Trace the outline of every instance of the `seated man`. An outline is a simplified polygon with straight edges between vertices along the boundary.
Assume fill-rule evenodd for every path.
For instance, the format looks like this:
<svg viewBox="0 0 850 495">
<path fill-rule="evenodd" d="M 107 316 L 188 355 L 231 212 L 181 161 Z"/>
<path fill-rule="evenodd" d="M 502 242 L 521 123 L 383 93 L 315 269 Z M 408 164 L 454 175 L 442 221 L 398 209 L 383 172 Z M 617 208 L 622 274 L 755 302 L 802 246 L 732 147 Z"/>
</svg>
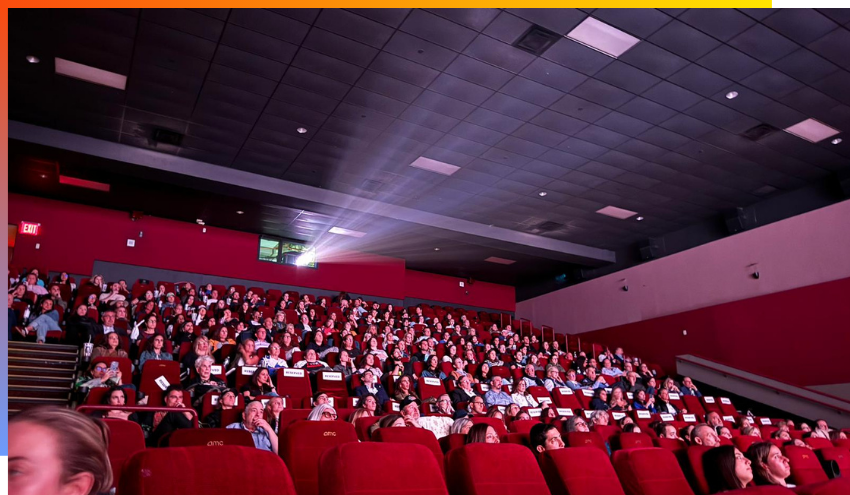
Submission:
<svg viewBox="0 0 850 495">
<path fill-rule="evenodd" d="M 675 427 L 669 423 L 661 422 L 655 425 L 654 429 L 656 433 L 659 438 L 678 439 L 678 433 Z"/>
<path fill-rule="evenodd" d="M 52 285 L 49 290 L 50 297 L 54 302 L 54 308 L 55 308 L 63 313 L 67 310 L 67 303 L 62 299 L 60 286 L 56 285 Z"/>
<path fill-rule="evenodd" d="M 559 432 L 557 426 L 553 424 L 537 423 L 530 429 L 530 440 L 532 450 L 538 453 L 542 453 L 546 451 L 553 450 L 563 449 L 565 445 Z"/>
<path fill-rule="evenodd" d="M 715 411 L 710 411 L 706 416 L 706 423 L 713 428 L 718 427 L 723 427 L 723 421 L 719 413 Z"/>
<path fill-rule="evenodd" d="M 116 282 L 111 285 L 111 291 L 102 293 L 99 297 L 100 303 L 105 304 L 112 306 L 119 301 L 124 301 L 126 298 L 121 292 L 120 284 Z"/>
<path fill-rule="evenodd" d="M 826 420 L 818 419 L 820 420 L 816 420 L 815 427 L 812 431 L 810 437 L 813 438 L 819 438 L 830 439 L 830 429 Z"/>
<path fill-rule="evenodd" d="M 702 397 L 701 393 L 693 383 L 692 379 L 689 377 L 684 377 L 682 381 L 682 386 L 680 390 L 682 395 L 692 395 L 698 397 Z"/>
<path fill-rule="evenodd" d="M 595 367 L 589 366 L 585 371 L 585 378 L 581 382 L 582 388 L 587 389 L 607 388 L 607 383 L 601 375 L 597 376 Z"/>
<path fill-rule="evenodd" d="M 497 375 L 491 379 L 490 389 L 484 395 L 485 404 L 488 408 L 494 405 L 498 405 L 507 406 L 513 402 L 510 395 L 502 390 L 502 377 Z"/>
<path fill-rule="evenodd" d="M 618 382 L 613 385 L 614 388 L 622 388 L 624 392 L 630 392 L 635 394 L 642 390 L 646 391 L 645 386 L 639 382 L 639 375 L 635 372 L 631 371 L 624 374 Z"/>
<path fill-rule="evenodd" d="M 259 401 L 254 401 L 247 404 L 242 414 L 242 422 L 234 423 L 227 426 L 226 429 L 241 429 L 251 433 L 256 449 L 269 451 L 278 454 L 278 435 L 267 421 L 263 417 L 263 404 Z"/>
<path fill-rule="evenodd" d="M 566 433 L 577 432 L 590 432 L 587 422 L 580 415 L 575 415 L 565 422 L 565 429 Z"/>
<path fill-rule="evenodd" d="M 458 379 L 458 385 L 450 394 L 452 405 L 455 409 L 458 409 L 458 404 L 464 402 L 468 402 L 472 399 L 479 396 L 477 392 L 471 387 L 471 379 L 469 375 L 465 375 Z"/>
<path fill-rule="evenodd" d="M 414 396 L 409 396 L 400 402 L 400 413 L 407 427 L 423 428 L 432 432 L 438 439 L 448 435 L 454 421 L 451 417 L 439 416 L 420 416 L 420 401 Z"/>
<path fill-rule="evenodd" d="M 615 377 L 620 376 L 624 374 L 622 370 L 612 367 L 611 359 L 605 359 L 603 362 L 603 367 L 601 373 L 603 375 L 611 376 Z"/>
<path fill-rule="evenodd" d="M 369 394 L 374 395 L 377 402 L 378 410 L 382 410 L 384 403 L 390 399 L 386 391 L 375 377 L 373 371 L 370 369 L 366 369 L 360 376 L 362 384 L 354 389 L 354 393 L 356 397 L 363 397 Z"/>
<path fill-rule="evenodd" d="M 720 445 L 719 438 L 714 429 L 705 423 L 702 423 L 695 426 L 691 432 L 691 445 L 700 445 L 708 447 L 716 447 Z"/>
<path fill-rule="evenodd" d="M 525 366 L 524 373 L 522 379 L 525 380 L 528 387 L 537 386 L 544 386 L 544 380 L 542 380 L 536 376 L 535 368 L 533 364 L 528 364 Z"/>
<path fill-rule="evenodd" d="M 544 387 L 551 393 L 553 389 L 558 388 L 565 387 L 568 385 L 561 381 L 559 371 L 557 367 L 551 365 L 547 365 L 546 370 L 546 378 L 544 382 Z"/>
<path fill-rule="evenodd" d="M 485 416 L 487 411 L 483 397 L 477 396 L 470 400 L 467 407 L 466 414 L 468 417 L 479 416 Z"/>
<path fill-rule="evenodd" d="M 158 445 L 159 439 L 177 429 L 192 428 L 193 426 L 192 422 L 193 416 L 191 412 L 162 411 L 155 411 L 142 420 L 142 423 L 147 425 L 151 432 L 147 439 L 148 446 L 155 447 Z M 183 402 L 184 398 L 183 387 L 178 384 L 174 384 L 167 387 L 163 393 L 163 402 L 165 407 L 174 408 L 188 408 Z"/>
</svg>

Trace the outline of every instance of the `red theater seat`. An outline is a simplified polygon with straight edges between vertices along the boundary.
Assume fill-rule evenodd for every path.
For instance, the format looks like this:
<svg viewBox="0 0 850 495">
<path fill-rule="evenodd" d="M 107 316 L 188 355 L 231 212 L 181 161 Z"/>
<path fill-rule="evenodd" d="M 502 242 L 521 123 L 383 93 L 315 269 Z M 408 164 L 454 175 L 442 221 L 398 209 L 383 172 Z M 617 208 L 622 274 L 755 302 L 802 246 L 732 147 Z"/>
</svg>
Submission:
<svg viewBox="0 0 850 495">
<path fill-rule="evenodd" d="M 550 492 L 541 473 L 534 456 L 528 448 L 512 444 L 492 444 L 478 443 L 451 450 L 448 455 L 446 465 L 449 492 L 453 495 L 549 495 Z"/>
<path fill-rule="evenodd" d="M 827 447 L 825 448 L 818 449 L 817 453 L 820 459 L 827 461 L 835 461 L 839 468 L 842 474 L 847 473 L 850 477 L 850 452 L 846 449 L 838 447 Z"/>
<path fill-rule="evenodd" d="M 606 447 L 604 442 L 598 433 L 592 432 L 571 432 L 566 434 L 566 444 L 570 447 L 597 447 L 607 454 L 608 450 Z"/>
<path fill-rule="evenodd" d="M 589 447 L 577 447 L 548 451 L 540 455 L 540 467 L 552 495 L 624 495 L 622 487 L 608 457 L 597 448 Z"/>
<path fill-rule="evenodd" d="M 141 428 L 137 423 L 130 421 L 118 419 L 103 419 L 109 428 L 109 438 L 108 455 L 113 473 L 113 486 L 117 487 L 121 478 L 126 461 L 137 452 L 142 451 L 146 449 L 144 434 Z"/>
<path fill-rule="evenodd" d="M 319 495 L 384 495 L 398 493 L 409 493 L 417 495 L 447 495 L 447 490 L 441 474 L 442 470 L 426 447 L 419 445 L 371 442 L 364 443 L 346 443 L 327 450 L 321 457 L 318 463 L 318 472 L 323 473 L 319 485 Z"/>
<path fill-rule="evenodd" d="M 358 441 L 353 424 L 340 421 L 299 421 L 290 425 L 284 430 L 280 430 L 280 455 L 293 474 L 293 480 L 299 495 L 314 495 L 318 493 L 318 483 L 319 473 L 318 469 L 319 459 L 323 453 L 329 449 L 344 443 Z"/>
<path fill-rule="evenodd" d="M 348 392 L 345 379 L 341 372 L 327 371 L 322 371 L 317 374 L 317 390 L 338 397 L 344 398 L 348 397 Z"/>
<path fill-rule="evenodd" d="M 829 439 L 821 438 L 810 438 L 812 437 L 804 439 L 805 443 L 811 447 L 816 450 L 824 448 L 833 448 L 833 443 Z"/>
<path fill-rule="evenodd" d="M 536 420 L 520 420 L 518 421 L 512 421 L 509 426 L 509 431 L 512 433 L 520 433 L 529 434 L 531 429 L 535 424 L 540 422 Z"/>
<path fill-rule="evenodd" d="M 418 379 L 419 395 L 423 400 L 429 398 L 434 397 L 436 398 L 447 392 L 443 383 L 439 378 L 429 377 L 421 377 Z"/>
<path fill-rule="evenodd" d="M 507 435 L 508 431 L 503 421 L 496 418 L 484 417 L 478 417 L 470 418 L 474 425 L 475 424 L 486 423 L 493 427 L 499 436 L 503 438 Z"/>
<path fill-rule="evenodd" d="M 282 368 L 277 370 L 276 390 L 278 394 L 284 397 L 288 396 L 291 399 L 287 402 L 294 404 L 300 404 L 302 399 L 312 397 L 312 390 L 309 378 L 304 369 Z"/>
<path fill-rule="evenodd" d="M 685 409 L 687 409 L 688 413 L 695 414 L 699 416 L 704 416 L 705 412 L 701 399 L 692 395 L 680 395 L 683 402 Z"/>
<path fill-rule="evenodd" d="M 828 478 L 820 463 L 815 452 L 805 447 L 788 446 L 785 450 L 785 455 L 789 459 L 791 467 L 791 475 L 792 483 L 799 486 L 827 481 Z"/>
<path fill-rule="evenodd" d="M 753 443 L 762 442 L 761 438 L 753 436 L 737 436 L 732 439 L 733 444 L 743 453 L 746 453 L 749 448 Z"/>
<path fill-rule="evenodd" d="M 206 428 L 202 429 L 180 429 L 176 430 L 170 435 L 168 443 L 170 447 L 189 447 L 198 446 L 217 447 L 230 445 L 250 447 L 255 447 L 251 434 L 248 431 L 239 429 L 213 428 Z"/>
<path fill-rule="evenodd" d="M 146 362 L 143 367 L 140 382 L 139 390 L 144 393 L 149 397 L 147 406 L 157 406 L 162 405 L 162 390 L 156 382 L 159 377 L 165 377 L 169 384 L 180 384 L 180 363 L 173 361 L 150 360 Z"/>
<path fill-rule="evenodd" d="M 103 397 L 111 389 L 108 387 L 97 387 L 89 390 L 85 400 L 85 404 L 90 405 L 99 405 Z M 131 406 L 136 405 L 136 394 L 134 390 L 130 389 L 124 389 L 126 394 L 127 400 L 126 405 Z"/>
<path fill-rule="evenodd" d="M 688 446 L 683 440 L 679 439 L 658 438 L 654 438 L 653 441 L 654 446 L 657 447 L 666 449 L 676 453 L 687 450 Z"/>
<path fill-rule="evenodd" d="M 444 460 L 444 456 L 441 448 L 434 433 L 423 428 L 400 428 L 389 427 L 376 429 L 372 436 L 372 441 L 388 443 L 397 443 L 418 444 L 426 447 L 433 453 L 436 461 L 442 471 Z"/>
<path fill-rule="evenodd" d="M 652 439 L 648 434 L 642 433 L 621 433 L 617 438 L 620 448 L 621 449 L 646 448 L 653 447 Z"/>
<path fill-rule="evenodd" d="M 797 486 L 793 491 L 798 495 L 845 495 L 850 494 L 850 479 L 844 478 L 839 478 L 828 481 L 810 484 L 803 486 Z"/>
<path fill-rule="evenodd" d="M 260 493 L 272 495 L 296 495 L 295 489 L 286 466 L 277 455 L 251 447 L 225 446 L 213 450 L 203 447 L 193 447 L 148 449 L 137 453 L 128 461 L 117 492 L 123 495 L 158 495 L 169 494 L 192 495 L 211 495 L 237 493 Z M 227 467 L 219 469 L 210 463 L 218 458 Z"/>
<path fill-rule="evenodd" d="M 620 427 L 615 424 L 611 425 L 601 426 L 594 425 L 591 429 L 591 431 L 598 433 L 604 442 L 611 444 L 611 439 L 621 433 Z"/>
<path fill-rule="evenodd" d="M 693 495 L 693 491 L 689 485 L 673 453 L 666 449 L 652 448 L 623 450 L 615 452 L 613 458 L 613 464 L 627 495 Z"/>
<path fill-rule="evenodd" d="M 693 484 L 696 492 L 700 495 L 708 495 L 709 491 L 708 483 L 705 474 L 703 464 L 703 456 L 710 448 L 708 447 L 695 445 L 688 448 L 687 453 L 688 462 L 690 466 L 690 472 L 693 477 Z"/>
<path fill-rule="evenodd" d="M 455 448 L 462 447 L 465 443 L 466 434 L 451 434 L 446 436 L 439 439 L 439 443 L 444 454 L 446 454 L 451 450 Z"/>
<path fill-rule="evenodd" d="M 793 495 L 795 492 L 788 488 L 777 485 L 767 485 L 765 486 L 752 486 L 742 489 L 724 492 L 724 495 Z"/>
<path fill-rule="evenodd" d="M 369 428 L 375 423 L 382 419 L 378 416 L 369 416 L 367 417 L 362 417 L 357 419 L 354 424 L 355 428 L 358 438 L 361 442 L 370 441 Z"/>
</svg>

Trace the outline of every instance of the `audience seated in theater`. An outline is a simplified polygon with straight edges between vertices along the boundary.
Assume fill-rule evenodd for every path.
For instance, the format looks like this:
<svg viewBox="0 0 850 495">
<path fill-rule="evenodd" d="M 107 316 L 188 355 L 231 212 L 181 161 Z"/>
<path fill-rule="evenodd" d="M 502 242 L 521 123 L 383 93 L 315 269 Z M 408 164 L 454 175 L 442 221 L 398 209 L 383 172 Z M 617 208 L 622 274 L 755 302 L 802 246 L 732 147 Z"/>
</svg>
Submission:
<svg viewBox="0 0 850 495">
<path fill-rule="evenodd" d="M 724 426 L 718 426 L 714 427 L 716 433 L 717 433 L 718 437 L 730 439 L 730 441 L 733 437 L 733 436 L 730 429 L 728 427 Z M 789 438 L 790 440 L 790 435 Z"/>
<path fill-rule="evenodd" d="M 203 419 L 203 423 L 209 428 L 217 428 L 222 427 L 222 410 L 229 410 L 234 408 L 237 400 L 237 391 L 230 389 L 226 389 L 222 391 L 218 401 L 214 410 L 205 417 Z"/>
<path fill-rule="evenodd" d="M 693 430 L 690 433 L 690 443 L 693 445 L 699 445 L 707 447 L 716 447 L 720 445 L 719 437 L 713 428 L 703 422 L 694 426 Z"/>
<path fill-rule="evenodd" d="M 691 440 L 691 434 L 695 428 L 695 424 L 688 424 L 679 430 L 679 438 L 680 438 L 691 445 L 695 445 Z"/>
<path fill-rule="evenodd" d="M 647 397 L 647 393 L 643 390 L 639 390 L 638 392 L 634 393 L 634 399 L 633 406 L 635 410 L 647 410 L 653 414 L 657 413 L 655 405 L 655 397 L 651 396 Z"/>
<path fill-rule="evenodd" d="M 623 375 L 623 371 L 617 368 L 612 367 L 611 359 L 605 359 L 601 362 L 603 362 L 603 366 L 601 372 L 602 375 L 617 377 Z"/>
<path fill-rule="evenodd" d="M 260 366 L 268 369 L 270 373 L 274 373 L 278 368 L 287 368 L 288 366 L 286 359 L 281 356 L 281 347 L 279 343 L 275 342 L 268 346 L 267 353 L 260 362 Z"/>
<path fill-rule="evenodd" d="M 482 384 L 489 385 L 493 377 L 493 375 L 489 365 L 486 363 L 481 363 L 478 367 L 473 376 L 473 381 L 478 384 Z"/>
<path fill-rule="evenodd" d="M 175 430 L 179 429 L 192 428 L 192 422 L 193 416 L 190 412 L 166 411 L 154 411 L 146 415 L 142 419 L 142 424 L 146 426 L 151 432 L 147 439 L 148 446 L 153 447 L 157 446 L 160 438 Z M 182 386 L 178 384 L 174 384 L 167 387 L 163 393 L 163 402 L 165 407 L 172 408 L 189 408 L 183 402 L 184 395 Z"/>
<path fill-rule="evenodd" d="M 674 393 L 681 394 L 680 390 L 678 386 L 675 381 L 671 377 L 667 377 L 663 382 L 662 388 L 666 388 L 669 393 Z"/>
<path fill-rule="evenodd" d="M 582 388 L 587 389 L 599 389 L 608 387 L 607 383 L 602 375 L 597 376 L 596 372 L 596 368 L 592 366 L 588 366 L 585 370 L 585 378 L 581 382 Z"/>
<path fill-rule="evenodd" d="M 121 369 L 112 370 L 110 364 L 102 362 L 91 363 L 86 374 L 80 377 L 75 383 L 74 388 L 81 392 L 86 393 L 93 388 L 104 387 L 123 386 Z"/>
<path fill-rule="evenodd" d="M 633 419 L 632 418 L 628 416 L 624 416 L 624 417 L 620 419 L 617 423 L 618 426 L 622 429 L 625 425 L 634 423 Z M 649 428 L 654 428 L 654 424 L 655 422 L 649 424 Z"/>
<path fill-rule="evenodd" d="M 192 405 L 198 412 L 202 408 L 205 395 L 210 392 L 218 392 L 226 387 L 225 382 L 211 374 L 211 369 L 215 362 L 213 358 L 209 356 L 200 356 L 195 360 L 194 367 L 196 373 L 195 377 L 184 380 L 183 385 L 184 389 L 189 392 L 192 399 Z"/>
<path fill-rule="evenodd" d="M 721 417 L 719 413 L 715 411 L 712 411 L 706 414 L 706 422 L 709 426 L 714 427 L 722 426 L 723 422 Z"/>
<path fill-rule="evenodd" d="M 313 375 L 323 370 L 329 370 L 330 368 L 326 362 L 319 360 L 316 351 L 313 349 L 309 349 L 304 354 L 304 359 L 293 366 L 296 368 L 304 368 L 309 374 Z"/>
<path fill-rule="evenodd" d="M 362 398 L 372 394 L 377 402 L 377 406 L 379 410 L 383 408 L 384 403 L 389 400 L 386 390 L 382 386 L 375 375 L 373 369 L 366 369 L 360 376 L 362 384 L 354 389 L 355 396 Z"/>
<path fill-rule="evenodd" d="M 450 429 L 450 434 L 468 434 L 469 431 L 474 424 L 471 420 L 465 417 L 454 420 Z"/>
<path fill-rule="evenodd" d="M 185 355 L 181 361 L 181 368 L 188 370 L 193 368 L 198 357 L 207 356 L 211 356 L 211 350 L 208 338 L 205 336 L 198 336 L 193 340 L 191 350 Z M 251 364 L 256 366 L 258 359 Z"/>
<path fill-rule="evenodd" d="M 247 403 L 242 414 L 242 421 L 228 425 L 226 429 L 239 429 L 247 431 L 251 434 L 256 448 L 262 450 L 278 453 L 278 434 L 263 416 L 263 406 L 261 402 L 257 401 L 253 401 Z"/>
<path fill-rule="evenodd" d="M 815 427 L 812 431 L 811 438 L 817 438 L 830 439 L 829 434 L 830 430 L 827 421 L 821 419 L 815 420 Z"/>
<path fill-rule="evenodd" d="M 111 387 L 109 391 L 101 397 L 100 404 L 121 407 L 127 405 L 127 398 L 126 389 L 119 387 Z M 91 416 L 95 417 L 128 420 L 137 423 L 141 423 L 138 414 L 134 412 L 118 409 L 113 410 L 97 411 Z"/>
<path fill-rule="evenodd" d="M 338 419 L 338 416 L 335 408 L 326 402 L 315 406 L 308 415 L 307 420 L 310 421 L 334 421 Z"/>
<path fill-rule="evenodd" d="M 589 420 L 592 426 L 608 426 L 610 421 L 610 416 L 606 411 L 596 410 L 591 413 Z"/>
<path fill-rule="evenodd" d="M 540 423 L 533 425 L 530 431 L 530 442 L 532 450 L 538 453 L 542 453 L 546 451 L 562 449 L 565 445 L 558 429 L 554 424 L 549 424 Z"/>
<path fill-rule="evenodd" d="M 507 406 L 513 402 L 511 397 L 508 393 L 503 391 L 502 386 L 502 377 L 497 375 L 493 377 L 490 383 L 490 389 L 484 394 L 484 398 L 487 408 L 496 405 Z"/>
<path fill-rule="evenodd" d="M 240 392 L 247 401 L 252 400 L 256 400 L 261 396 L 278 396 L 277 392 L 268 370 L 268 369 L 259 366 L 253 373 L 249 381 L 240 388 Z"/>
<path fill-rule="evenodd" d="M 547 365 L 546 370 L 546 378 L 544 381 L 544 385 L 547 390 L 551 393 L 554 389 L 563 387 L 567 386 L 565 382 L 561 381 L 558 369 L 555 366 Z"/>
<path fill-rule="evenodd" d="M 682 387 L 680 388 L 682 395 L 692 395 L 698 397 L 702 397 L 702 394 L 693 383 L 692 378 L 685 376 L 682 381 Z"/>
<path fill-rule="evenodd" d="M 622 388 L 613 388 L 608 402 L 610 410 L 615 411 L 632 411 L 632 405 L 626 400 L 624 392 Z"/>
<path fill-rule="evenodd" d="M 656 409 L 658 413 L 667 413 L 675 415 L 680 412 L 685 413 L 688 411 L 684 407 L 681 411 L 677 410 L 673 404 L 669 402 L 669 391 L 663 388 L 658 391 L 658 394 L 655 399 Z"/>
<path fill-rule="evenodd" d="M 530 395 L 527 390 L 528 386 L 526 380 L 516 380 L 513 386 L 512 393 L 510 397 L 511 401 L 519 407 L 527 407 L 534 408 L 538 406 L 538 403 L 535 398 Z M 485 399 L 486 401 L 486 394 Z"/>
<path fill-rule="evenodd" d="M 410 396 L 401 401 L 400 406 L 400 413 L 407 427 L 423 428 L 432 432 L 438 439 L 448 435 L 450 431 L 453 421 L 450 417 L 438 416 L 421 416 L 419 408 L 421 404 L 419 400 L 415 396 Z"/>
<path fill-rule="evenodd" d="M 468 403 L 467 408 L 465 412 L 467 416 L 473 417 L 478 417 L 486 415 L 487 409 L 484 400 L 481 396 L 477 396 L 470 399 Z M 459 417 L 461 411 L 457 411 L 455 414 L 455 417 Z"/>
<path fill-rule="evenodd" d="M 471 379 L 468 375 L 459 378 L 458 385 L 450 394 L 452 405 L 455 409 L 459 409 L 458 404 L 462 402 L 468 402 L 472 399 L 479 396 L 477 392 L 472 388 Z"/>
<path fill-rule="evenodd" d="M 484 443 L 496 444 L 500 443 L 499 435 L 493 427 L 485 423 L 480 423 L 472 426 L 466 436 L 465 444 Z"/>
<path fill-rule="evenodd" d="M 778 485 L 788 487 L 793 487 L 793 485 L 788 485 L 785 480 L 791 475 L 790 463 L 789 459 L 783 455 L 781 450 L 771 442 L 759 442 L 751 445 L 746 452 L 746 457 L 750 460 L 754 483 L 757 485 Z"/>
<path fill-rule="evenodd" d="M 541 379 L 536 376 L 535 368 L 533 364 L 527 364 L 524 368 L 524 373 L 522 379 L 529 387 L 534 386 L 545 386 L 544 380 Z"/>
<path fill-rule="evenodd" d="M 754 426 L 747 426 L 749 427 L 742 428 L 741 431 L 741 435 L 744 436 L 752 436 L 756 437 L 761 438 L 761 433 L 758 427 Z"/>
<path fill-rule="evenodd" d="M 624 433 L 640 433 L 642 432 L 640 428 L 637 424 L 633 423 L 630 423 L 625 425 L 622 429 L 623 434 Z"/>
<path fill-rule="evenodd" d="M 566 422 L 564 428 L 565 432 L 569 433 L 576 432 L 590 432 L 587 422 L 580 416 L 576 415 L 569 418 Z"/>
<path fill-rule="evenodd" d="M 603 388 L 599 388 L 595 390 L 594 398 L 590 402 L 590 409 L 597 411 L 607 411 L 610 407 L 607 402 L 608 396 L 607 391 Z"/>
<path fill-rule="evenodd" d="M 99 345 L 94 348 L 91 355 L 92 359 L 100 357 L 129 358 L 127 352 L 121 347 L 121 340 L 117 334 L 111 333 L 104 338 Z"/>
<path fill-rule="evenodd" d="M 48 332 L 51 331 L 61 331 L 59 324 L 60 313 L 54 307 L 54 301 L 48 297 L 44 297 L 37 306 L 38 310 L 31 312 L 23 327 L 17 327 L 17 330 L 21 336 L 25 338 L 29 332 L 36 332 L 37 343 L 44 343 Z"/>
<path fill-rule="evenodd" d="M 703 455 L 703 467 L 709 487 L 709 494 L 718 493 L 745 488 L 753 479 L 753 473 L 750 461 L 736 448 L 732 446 L 721 446 L 707 450 Z"/>
<path fill-rule="evenodd" d="M 413 381 L 409 375 L 404 375 L 395 382 L 395 390 L 393 399 L 400 402 L 409 397 L 410 396 L 419 397 L 414 390 Z"/>
</svg>

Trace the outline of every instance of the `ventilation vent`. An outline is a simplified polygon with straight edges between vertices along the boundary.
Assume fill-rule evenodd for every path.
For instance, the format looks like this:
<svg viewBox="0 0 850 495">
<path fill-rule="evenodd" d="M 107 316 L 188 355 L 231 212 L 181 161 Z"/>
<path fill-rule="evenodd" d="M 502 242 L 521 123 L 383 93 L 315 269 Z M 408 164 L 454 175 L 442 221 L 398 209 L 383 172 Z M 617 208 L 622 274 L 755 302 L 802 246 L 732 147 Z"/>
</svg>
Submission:
<svg viewBox="0 0 850 495">
<path fill-rule="evenodd" d="M 542 232 L 549 232 L 553 231 L 558 230 L 564 227 L 564 225 L 556 222 L 551 221 L 547 221 L 538 225 L 537 228 Z"/>
<path fill-rule="evenodd" d="M 360 189 L 366 192 L 377 193 L 384 183 L 376 180 L 369 180 L 367 179 L 362 182 Z"/>
<path fill-rule="evenodd" d="M 182 140 L 183 135 L 177 132 L 165 129 L 155 128 L 153 131 L 152 137 L 154 142 L 176 146 L 179 146 Z"/>
<path fill-rule="evenodd" d="M 743 133 L 742 132 L 742 136 L 748 139 L 753 141 L 757 141 L 779 130 L 779 129 L 768 124 L 763 123 L 751 128 Z"/>
<path fill-rule="evenodd" d="M 518 39 L 513 44 L 513 46 L 538 56 L 543 53 L 562 37 L 561 36 L 538 25 L 533 25 Z"/>
</svg>

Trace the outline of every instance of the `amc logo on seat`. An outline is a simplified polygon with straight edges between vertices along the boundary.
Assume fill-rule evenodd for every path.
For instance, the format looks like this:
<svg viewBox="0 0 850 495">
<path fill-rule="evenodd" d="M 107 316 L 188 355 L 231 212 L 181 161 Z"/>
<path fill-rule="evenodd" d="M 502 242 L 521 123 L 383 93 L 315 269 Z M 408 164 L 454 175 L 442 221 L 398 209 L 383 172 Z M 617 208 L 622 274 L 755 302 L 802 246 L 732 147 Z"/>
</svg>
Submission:
<svg viewBox="0 0 850 495">
<path fill-rule="evenodd" d="M 207 446 L 223 446 L 225 445 L 224 441 L 218 440 L 212 440 L 206 443 Z"/>
<path fill-rule="evenodd" d="M 328 437 L 335 437 L 337 436 L 337 432 L 335 431 L 325 431 L 323 435 L 323 436 Z"/>
</svg>

